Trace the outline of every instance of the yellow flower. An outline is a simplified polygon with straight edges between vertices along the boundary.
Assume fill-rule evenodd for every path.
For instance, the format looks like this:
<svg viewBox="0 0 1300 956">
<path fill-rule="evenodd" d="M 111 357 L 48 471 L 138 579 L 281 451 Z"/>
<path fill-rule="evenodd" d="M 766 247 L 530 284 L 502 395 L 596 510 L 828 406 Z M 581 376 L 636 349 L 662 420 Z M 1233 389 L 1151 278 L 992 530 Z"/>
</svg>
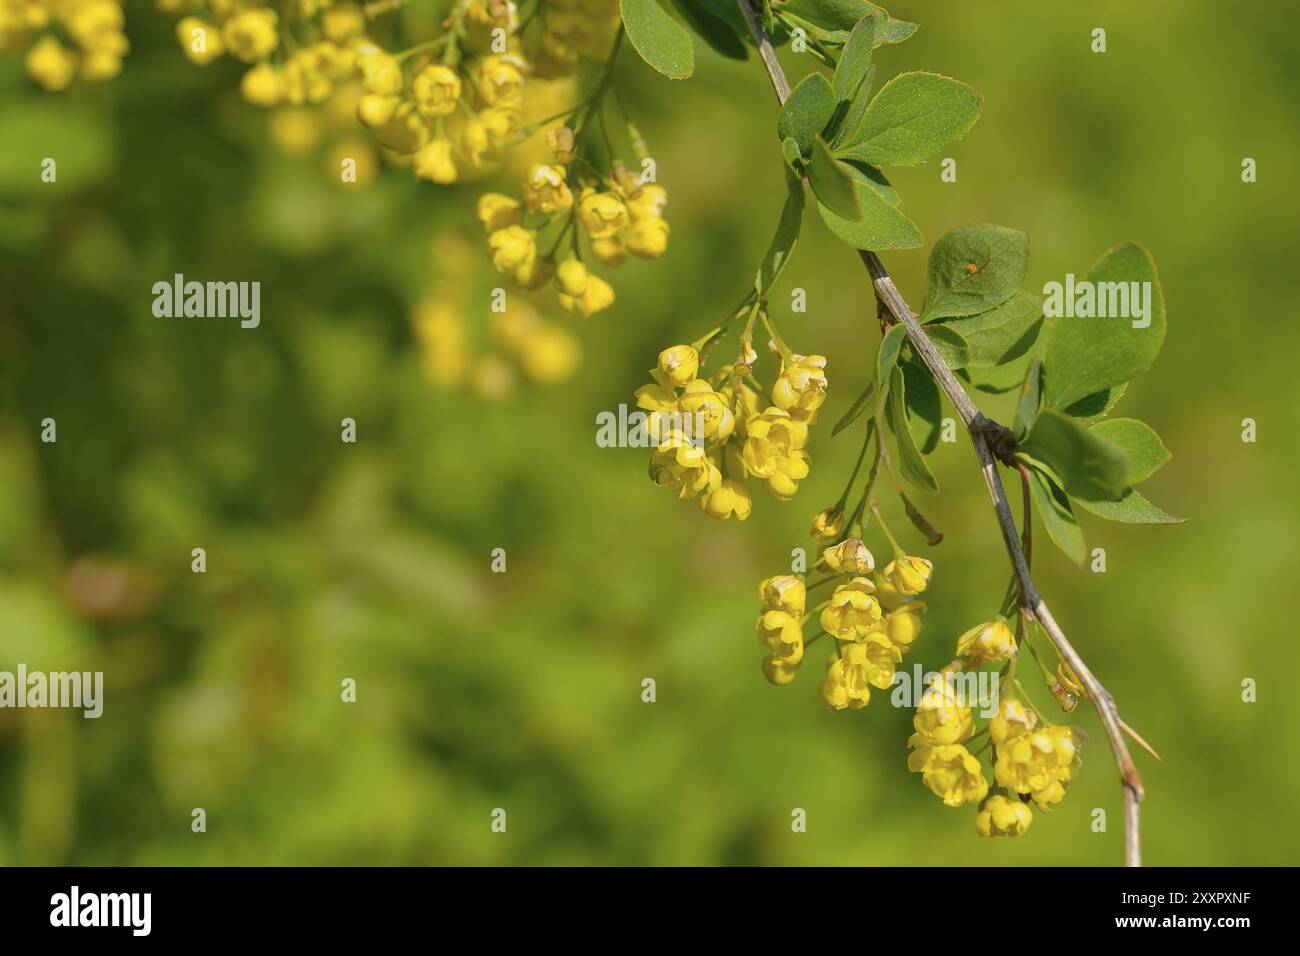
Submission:
<svg viewBox="0 0 1300 956">
<path fill-rule="evenodd" d="M 535 233 L 516 224 L 493 231 L 488 238 L 488 244 L 493 264 L 499 271 L 512 272 L 522 265 L 530 261 L 536 256 Z"/>
<path fill-rule="evenodd" d="M 697 350 L 689 345 L 676 345 L 663 350 L 659 355 L 657 368 L 673 385 L 684 386 L 696 379 L 699 368 L 699 355 Z"/>
<path fill-rule="evenodd" d="M 519 114 L 515 109 L 506 107 L 496 107 L 483 110 L 478 114 L 478 118 L 487 132 L 490 148 L 500 152 L 519 133 Z"/>
<path fill-rule="evenodd" d="M 852 644 L 842 649 L 841 655 L 830 659 L 826 677 L 819 688 L 823 701 L 829 710 L 836 711 L 848 708 L 855 709 L 864 707 L 869 703 L 872 668 L 865 645 Z"/>
<path fill-rule="evenodd" d="M 858 575 L 870 573 L 874 568 L 874 557 L 860 538 L 851 538 L 823 551 L 822 560 L 832 572 Z"/>
<path fill-rule="evenodd" d="M 455 111 L 461 90 L 461 81 L 459 75 L 448 66 L 437 64 L 425 67 L 413 78 L 411 92 L 419 112 L 426 117 L 438 117 L 448 115 Z"/>
<path fill-rule="evenodd" d="M 187 59 L 199 66 L 205 65 L 220 57 L 224 51 L 219 30 L 211 24 L 197 17 L 185 17 L 178 22 L 176 29 L 178 40 Z"/>
<path fill-rule="evenodd" d="M 1015 738 L 1027 735 L 1033 731 L 1037 722 L 1036 716 L 1025 708 L 1021 702 L 1012 698 L 1005 698 L 1000 702 L 998 712 L 990 719 L 989 726 L 990 737 L 997 746 L 1007 744 Z"/>
<path fill-rule="evenodd" d="M 628 212 L 623 202 L 614 192 L 597 192 L 589 187 L 582 192 L 578 205 L 578 219 L 583 228 L 592 239 L 608 239 L 620 233 L 626 228 L 628 221 Z"/>
<path fill-rule="evenodd" d="M 1010 790 L 1033 795 L 1041 807 L 1058 802 L 1064 795 L 1064 784 L 1070 779 L 1077 748 L 1073 733 L 1069 727 L 1049 726 L 1012 736 L 1003 744 L 995 746 L 996 758 L 994 764 L 995 777 L 1000 785 Z"/>
<path fill-rule="evenodd" d="M 655 443 L 661 442 L 666 422 L 670 423 L 674 420 L 669 416 L 679 415 L 676 392 L 657 383 L 643 385 L 636 390 L 637 406 L 648 413 L 646 424 L 646 432 Z M 698 436 L 701 442 L 703 436 Z"/>
<path fill-rule="evenodd" d="M 748 473 L 763 479 L 770 493 L 782 500 L 787 500 L 797 492 L 797 482 L 808 475 L 809 469 L 809 458 L 803 447 L 807 440 L 808 428 L 806 423 L 794 420 L 785 410 L 770 406 L 760 415 L 745 424 L 746 437 L 743 449 L 743 460 Z"/>
<path fill-rule="evenodd" d="M 326 38 L 335 43 L 342 43 L 365 32 L 366 22 L 364 14 L 360 6 L 351 2 L 340 2 L 336 1 L 324 10 L 321 16 L 321 27 Z"/>
<path fill-rule="evenodd" d="M 848 519 L 840 509 L 825 509 L 814 517 L 811 527 L 810 535 L 815 541 L 822 542 L 835 541 L 844 531 Z"/>
<path fill-rule="evenodd" d="M 923 617 L 927 606 L 921 602 L 910 602 L 894 609 L 886 615 L 885 622 L 886 631 L 891 641 L 903 651 L 909 649 L 923 629 Z"/>
<path fill-rule="evenodd" d="M 240 85 L 240 91 L 244 98 L 254 105 L 269 107 L 276 105 L 283 99 L 285 86 L 282 73 L 269 63 L 262 63 L 254 66 L 243 75 Z"/>
<path fill-rule="evenodd" d="M 752 501 L 748 491 L 742 483 L 733 479 L 723 479 L 718 488 L 708 492 L 700 498 L 701 507 L 707 514 L 720 519 L 728 519 L 734 516 L 739 520 L 746 520 L 751 513 Z"/>
<path fill-rule="evenodd" d="M 721 485 L 721 473 L 702 448 L 696 446 L 679 432 L 673 432 L 659 446 L 650 461 L 650 476 L 659 486 L 677 491 L 680 499 L 693 498 L 704 492 L 711 492 Z"/>
<path fill-rule="evenodd" d="M 522 101 L 524 80 L 523 79 L 524 62 L 516 53 L 487 55 L 480 62 L 478 92 L 489 106 L 518 107 Z"/>
<path fill-rule="evenodd" d="M 874 577 L 877 588 L 877 595 L 883 607 L 891 610 L 902 606 L 910 602 L 912 596 L 900 592 L 883 574 L 877 573 Z"/>
<path fill-rule="evenodd" d="M 601 264 L 617 268 L 626 260 L 627 251 L 621 239 L 615 236 L 600 238 L 592 238 L 590 244 L 593 257 Z"/>
<path fill-rule="evenodd" d="M 765 609 L 774 609 L 783 610 L 795 616 L 802 616 L 806 606 L 806 584 L 796 576 L 789 574 L 784 574 L 767 578 L 759 583 L 759 595 Z"/>
<path fill-rule="evenodd" d="M 959 637 L 956 652 L 958 656 L 964 658 L 971 667 L 978 667 L 988 663 L 1008 660 L 1016 655 L 1016 646 L 1015 637 L 1003 619 L 999 617 L 993 621 L 972 628 Z"/>
<path fill-rule="evenodd" d="M 459 133 L 458 140 L 459 148 L 470 165 L 477 169 L 483 165 L 483 158 L 491 149 L 491 141 L 486 127 L 478 117 L 472 117 L 465 122 Z"/>
<path fill-rule="evenodd" d="M 698 416 L 703 420 L 703 438 L 724 441 L 732 434 L 735 422 L 734 414 L 723 396 L 714 391 L 711 385 L 705 380 L 696 379 L 686 384 L 678 403 L 680 409 L 685 415 Z"/>
<path fill-rule="evenodd" d="M 374 48 L 358 57 L 356 65 L 361 75 L 362 85 L 366 93 L 390 96 L 400 93 L 403 87 L 403 78 L 400 64 L 394 56 L 378 48 Z"/>
<path fill-rule="evenodd" d="M 399 104 L 390 121 L 374 131 L 375 139 L 384 147 L 402 155 L 412 155 L 429 142 L 429 131 L 428 124 L 415 108 L 414 103 L 408 100 L 402 100 Z"/>
<path fill-rule="evenodd" d="M 893 682 L 897 662 L 901 661 L 902 653 L 883 632 L 875 631 L 868 634 L 859 642 L 852 646 L 865 648 L 868 682 L 879 689 L 887 689 Z"/>
<path fill-rule="evenodd" d="M 669 233 L 669 226 L 664 220 L 657 218 L 646 218 L 632 222 L 624 234 L 624 245 L 629 252 L 643 258 L 652 259 L 660 257 L 667 249 Z"/>
<path fill-rule="evenodd" d="M 955 686 L 942 675 L 933 680 L 922 695 L 913 719 L 914 733 L 908 740 L 908 747 L 932 747 L 958 743 L 968 739 L 974 734 L 974 721 L 972 709 L 961 702 Z"/>
<path fill-rule="evenodd" d="M 565 181 L 565 167 L 534 164 L 522 186 L 522 191 L 529 211 L 549 213 L 566 213 L 573 206 L 573 196 Z"/>
<path fill-rule="evenodd" d="M 769 682 L 777 686 L 783 686 L 789 684 L 794 678 L 797 672 L 797 666 L 788 666 L 776 663 L 770 656 L 762 661 L 762 668 L 764 675 Z"/>
<path fill-rule="evenodd" d="M 626 200 L 626 206 L 629 214 L 633 221 L 639 221 L 645 219 L 661 218 L 663 210 L 666 206 L 668 197 L 665 188 L 657 184 L 647 184 L 642 186 L 639 192 Z"/>
<path fill-rule="evenodd" d="M 522 221 L 522 207 L 520 202 L 509 196 L 498 193 L 486 193 L 479 198 L 476 204 L 476 216 L 483 224 L 485 229 L 489 234 L 510 226 L 519 226 Z"/>
<path fill-rule="evenodd" d="M 250 64 L 265 57 L 279 46 L 278 26 L 279 22 L 278 14 L 272 10 L 260 8 L 245 10 L 235 14 L 225 21 L 223 28 L 224 45 L 232 55 Z"/>
<path fill-rule="evenodd" d="M 401 102 L 400 97 L 392 95 L 366 94 L 357 101 L 357 118 L 362 125 L 370 129 L 375 129 L 383 126 L 392 120 Z M 253 69 L 270 68 L 263 65 Z"/>
<path fill-rule="evenodd" d="M 962 744 L 949 744 L 933 747 L 925 746 L 913 751 L 908 757 L 908 770 L 922 773 L 922 783 L 942 800 L 946 806 L 955 807 L 983 800 L 988 791 L 988 784 L 982 773 L 980 762 Z"/>
<path fill-rule="evenodd" d="M 821 611 L 820 622 L 821 628 L 839 640 L 849 641 L 862 637 L 879 627 L 882 619 L 880 606 L 873 594 L 875 588 L 866 577 L 855 577 L 849 583 L 836 587 L 828 605 Z"/>
<path fill-rule="evenodd" d="M 46 91 L 57 91 L 65 89 L 71 84 L 76 72 L 76 59 L 54 36 L 46 35 L 32 45 L 27 55 L 25 63 L 28 74 Z"/>
<path fill-rule="evenodd" d="M 556 272 L 556 282 L 559 289 L 563 294 L 573 297 L 579 297 L 585 292 L 589 279 L 588 270 L 582 262 L 576 259 L 569 259 L 559 265 Z"/>
<path fill-rule="evenodd" d="M 458 176 L 458 172 L 452 158 L 452 145 L 448 140 L 438 139 L 430 142 L 418 151 L 415 158 L 415 173 L 417 177 L 445 185 L 455 182 Z"/>
<path fill-rule="evenodd" d="M 585 319 L 612 305 L 615 299 L 614 290 L 606 281 L 597 276 L 589 274 L 585 290 L 581 296 L 573 297 L 560 292 L 559 299 L 562 305 L 569 311 L 578 311 Z"/>
<path fill-rule="evenodd" d="M 575 144 L 575 134 L 573 129 L 564 126 L 548 130 L 546 138 L 546 142 L 554 157 L 555 163 L 566 164 L 571 162 L 574 156 Z"/>
<path fill-rule="evenodd" d="M 780 374 L 772 390 L 773 403 L 780 408 L 808 413 L 815 412 L 825 402 L 827 391 L 827 380 L 824 370 L 826 360 L 824 356 L 816 355 L 804 356 L 795 354 L 791 356 L 788 363 L 783 361 Z"/>
<path fill-rule="evenodd" d="M 512 276 L 514 283 L 521 288 L 531 290 L 540 288 L 551 280 L 555 270 L 554 261 L 549 258 L 535 256 L 518 266 L 513 272 Z"/>
<path fill-rule="evenodd" d="M 921 557 L 903 556 L 897 558 L 886 566 L 883 572 L 884 577 L 902 594 L 911 596 L 924 592 L 930 582 L 933 571 L 933 563 Z"/>
<path fill-rule="evenodd" d="M 976 819 L 976 830 L 979 835 L 985 837 L 1019 836 L 1024 834 L 1031 824 L 1033 814 L 1025 804 L 1018 800 L 1014 800 L 1003 794 L 992 794 L 986 798 L 980 806 Z"/>
<path fill-rule="evenodd" d="M 804 648 L 801 626 L 799 619 L 784 611 L 778 610 L 766 610 L 758 619 L 756 628 L 759 644 L 770 649 L 772 662 L 785 667 L 795 666 L 802 660 Z"/>
</svg>

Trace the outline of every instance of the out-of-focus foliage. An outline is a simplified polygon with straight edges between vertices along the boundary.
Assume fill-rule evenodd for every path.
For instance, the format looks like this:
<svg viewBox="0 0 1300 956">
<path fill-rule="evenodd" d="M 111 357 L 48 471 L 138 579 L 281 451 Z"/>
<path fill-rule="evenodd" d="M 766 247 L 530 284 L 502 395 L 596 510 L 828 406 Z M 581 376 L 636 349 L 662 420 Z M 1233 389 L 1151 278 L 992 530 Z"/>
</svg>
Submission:
<svg viewBox="0 0 1300 956">
<path fill-rule="evenodd" d="M 857 441 L 828 431 L 865 384 L 878 333 L 869 285 L 858 259 L 812 219 L 771 301 L 806 288 L 809 313 L 780 316 L 791 348 L 828 355 L 831 396 L 810 448 L 817 465 L 791 504 L 764 503 L 745 524 L 716 522 L 649 489 L 644 450 L 597 448 L 595 415 L 627 401 L 661 347 L 705 332 L 748 290 L 786 195 L 762 69 L 697 48 L 695 77 L 675 84 L 626 56 L 614 76 L 673 196 L 673 246 L 660 263 L 628 263 L 617 305 L 582 328 L 584 363 L 572 380 L 498 401 L 433 387 L 410 315 L 431 286 L 459 289 L 474 337 L 487 338 L 492 268 L 478 255 L 473 186 L 443 190 L 382 166 L 357 190 L 335 185 L 335 138 L 295 136 L 295 120 L 249 108 L 223 64 L 196 71 L 177 48 L 169 19 L 128 3 L 124 71 L 110 82 L 47 95 L 10 59 L 0 66 L 0 670 L 103 669 L 108 697 L 100 720 L 61 710 L 0 710 L 0 863 L 885 864 L 1118 862 L 1122 848 L 1119 790 L 1099 725 L 1084 707 L 1071 718 L 1091 736 L 1071 796 L 1023 841 L 980 841 L 967 813 L 943 813 L 905 767 L 910 718 L 880 695 L 864 711 L 826 715 L 807 688 L 773 688 L 761 678 L 753 635 L 756 581 L 785 568 L 812 515 L 837 497 Z M 1098 250 L 1139 238 L 1160 262 L 1170 327 L 1160 362 L 1129 389 L 1117 411 L 1155 425 L 1175 457 L 1151 482 L 1153 498 L 1190 522 L 1176 527 L 1124 527 L 1081 516 L 1092 546 L 1106 548 L 1106 573 L 1090 574 L 1043 546 L 1036 567 L 1059 620 L 1164 763 L 1142 756 L 1146 858 L 1153 864 L 1269 864 L 1295 859 L 1296 703 L 1288 592 L 1300 555 L 1294 488 L 1300 423 L 1290 381 L 1300 333 L 1287 316 L 1298 213 L 1287 160 L 1296 154 L 1295 32 L 1283 7 L 1242 7 L 1227 25 L 1214 4 L 974 5 L 898 1 L 890 11 L 923 27 L 907 44 L 875 51 L 882 77 L 921 65 L 966 79 L 985 96 L 980 125 L 945 153 L 958 160 L 958 182 L 941 184 L 936 163 L 894 171 L 910 215 L 930 240 L 967 221 L 1007 222 L 1033 238 L 1028 289 L 1086 269 Z M 962 439 L 929 457 L 944 492 L 925 511 L 944 532 L 915 660 L 942 667 L 959 633 L 994 610 L 1006 577 L 998 536 L 970 450 Z M 151 286 L 174 275 L 262 282 L 262 324 L 153 317 Z M 927 269 L 925 249 L 888 255 L 901 289 L 919 302 Z M 44 156 L 58 156 L 58 184 L 39 181 Z M 357 444 L 339 442 L 341 418 L 358 421 Z M 1242 158 L 1258 160 L 1259 183 L 1241 183 Z M 489 572 L 492 549 L 506 548 L 508 573 Z M 38 440 L 45 417 L 57 419 L 58 444 Z M 190 573 L 193 548 L 206 548 L 208 573 Z M 207 833 L 190 832 L 192 808 L 207 809 Z M 1107 29 L 1108 53 L 1091 53 L 1091 31 Z M 1259 681 L 1258 703 L 1240 702 L 1246 677 Z M 1008 422 L 1012 400 L 991 399 L 987 410 Z M 794 807 L 808 811 L 808 832 L 790 832 Z M 1240 442 L 1245 417 L 1258 421 L 1258 443 Z M 657 680 L 657 703 L 641 703 L 643 678 Z M 506 834 L 489 829 L 495 807 L 508 810 Z M 357 703 L 339 701 L 345 677 L 357 680 Z M 794 79 L 813 66 L 782 51 Z M 1092 832 L 1094 807 L 1108 810 L 1107 832 Z"/>
</svg>

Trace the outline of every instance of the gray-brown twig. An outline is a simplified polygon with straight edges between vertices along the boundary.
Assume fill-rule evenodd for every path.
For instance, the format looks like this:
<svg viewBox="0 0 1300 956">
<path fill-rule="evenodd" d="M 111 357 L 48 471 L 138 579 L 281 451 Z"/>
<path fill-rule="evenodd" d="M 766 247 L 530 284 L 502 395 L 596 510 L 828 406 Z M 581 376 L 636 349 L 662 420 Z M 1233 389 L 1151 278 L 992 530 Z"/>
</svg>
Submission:
<svg viewBox="0 0 1300 956">
<path fill-rule="evenodd" d="M 932 344 L 875 252 L 859 251 L 870 275 L 877 301 L 887 309 L 894 323 L 903 323 L 908 339 L 967 428 L 975 449 L 1017 583 L 1021 606 L 1038 621 L 1067 665 L 1075 672 L 1093 702 L 1107 735 L 1120 774 L 1125 808 L 1125 865 L 1141 866 L 1139 806 L 1144 794 L 1141 779 L 1124 739 L 1124 727 L 1112 696 L 1089 669 L 1053 617 L 1034 582 L 997 465 L 1009 458 L 1008 429 L 983 415 Z M 735 0 L 758 48 L 779 102 L 783 104 L 791 87 L 749 0 Z"/>
</svg>

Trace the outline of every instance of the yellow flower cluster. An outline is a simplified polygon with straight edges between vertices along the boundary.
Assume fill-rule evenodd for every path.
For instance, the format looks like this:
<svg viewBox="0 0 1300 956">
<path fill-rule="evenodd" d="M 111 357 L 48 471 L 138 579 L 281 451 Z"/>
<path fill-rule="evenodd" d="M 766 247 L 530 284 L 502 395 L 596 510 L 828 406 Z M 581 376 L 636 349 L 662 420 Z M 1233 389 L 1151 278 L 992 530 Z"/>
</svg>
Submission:
<svg viewBox="0 0 1300 956">
<path fill-rule="evenodd" d="M 909 586 L 921 584 L 914 592 L 902 592 L 891 583 L 897 572 L 901 558 L 877 573 L 873 557 L 861 539 L 849 539 L 824 552 L 819 566 L 834 573 L 817 584 L 835 583 L 831 596 L 810 613 L 805 614 L 806 585 L 795 575 L 780 575 L 761 582 L 759 590 L 763 608 L 757 626 L 759 643 L 770 651 L 762 666 L 766 677 L 774 684 L 783 685 L 792 681 L 804 653 L 803 622 L 819 611 L 820 629 L 834 638 L 838 647 L 828 662 L 826 676 L 818 688 L 824 703 L 832 711 L 863 708 L 869 703 L 871 688 L 884 689 L 892 685 L 896 667 L 922 631 L 925 605 L 913 598 L 929 584 L 928 572 L 924 581 L 908 580 Z M 906 558 L 910 562 L 930 564 L 919 558 Z"/>
<path fill-rule="evenodd" d="M 605 181 L 576 173 L 574 130 L 560 126 L 548 135 L 552 162 L 533 164 L 520 186 L 521 200 L 501 193 L 487 193 L 479 199 L 476 212 L 487 234 L 488 251 L 494 265 L 522 289 L 536 289 L 552 281 L 560 303 L 567 310 L 586 318 L 611 306 L 615 292 L 606 280 L 592 273 L 583 259 L 583 235 L 588 258 L 613 269 L 623 264 L 629 253 L 648 260 L 660 257 L 667 249 L 669 227 L 662 214 L 667 202 L 667 190 L 655 183 L 646 183 L 619 164 Z M 544 235 L 547 250 L 538 249 Z"/>
<path fill-rule="evenodd" d="M 744 479 L 755 478 L 778 500 L 790 500 L 811 468 L 807 446 L 809 428 L 826 396 L 825 358 L 818 356 L 790 355 L 783 363 L 771 394 L 772 404 L 765 406 L 750 367 L 757 356 L 747 347 L 744 363 L 724 366 L 710 379 L 700 378 L 700 356 L 694 345 L 676 345 L 661 351 L 657 367 L 650 372 L 653 381 L 636 390 L 637 405 L 650 416 L 652 437 L 659 446 L 651 458 L 650 475 L 657 484 L 676 490 L 681 498 L 699 498 L 702 511 L 720 519 L 748 517 L 753 501 Z M 678 480 L 689 471 L 691 481 Z"/>
<path fill-rule="evenodd" d="M 991 792 L 980 761 L 965 745 L 976 735 L 971 707 L 960 696 L 946 673 L 932 682 L 922 697 L 914 719 L 915 732 L 909 740 L 909 770 L 922 774 L 922 783 L 949 806 L 958 807 L 970 802 L 979 804 L 976 816 L 976 833 L 987 837 L 1023 835 L 1033 821 L 1030 800 L 1044 813 L 1064 798 L 1065 790 L 1078 763 L 1078 743 L 1072 728 L 1043 723 L 1017 699 L 1004 697 L 986 729 L 994 749 L 993 770 L 998 789 Z"/>
<path fill-rule="evenodd" d="M 475 258 L 469 243 L 463 240 L 443 238 L 436 243 L 433 257 L 444 276 L 430 285 L 410 317 L 424 378 L 439 389 L 452 390 L 466 387 L 485 398 L 496 400 L 508 398 L 517 390 L 521 377 L 543 386 L 564 381 L 575 372 L 582 359 L 582 348 L 575 335 L 558 323 L 547 320 L 521 296 L 512 297 L 504 312 L 488 312 L 488 333 L 483 347 L 478 347 L 466 320 L 472 309 L 464 278 Z"/>
<path fill-rule="evenodd" d="M 118 74 L 129 44 L 123 32 L 124 18 L 120 0 L 0 0 L 0 53 L 19 53 L 26 49 L 25 65 L 28 73 L 45 91 L 66 90 L 78 78 L 93 82 L 105 80 Z"/>
</svg>

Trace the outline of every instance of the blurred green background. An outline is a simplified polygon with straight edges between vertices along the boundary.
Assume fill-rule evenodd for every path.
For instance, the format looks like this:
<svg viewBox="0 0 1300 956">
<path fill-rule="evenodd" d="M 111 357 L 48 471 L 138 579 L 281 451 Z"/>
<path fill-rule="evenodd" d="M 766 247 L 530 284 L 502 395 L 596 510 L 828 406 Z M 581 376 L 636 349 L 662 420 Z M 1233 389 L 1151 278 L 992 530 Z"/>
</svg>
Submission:
<svg viewBox="0 0 1300 956">
<path fill-rule="evenodd" d="M 656 157 L 673 233 L 667 256 L 618 271 L 616 306 L 578 328 L 585 360 L 570 380 L 491 402 L 470 388 L 436 389 L 424 372 L 409 313 L 434 281 L 482 291 L 496 283 L 477 247 L 467 266 L 454 237 L 482 243 L 471 209 L 481 184 L 443 190 L 390 167 L 350 192 L 330 179 L 332 138 L 286 151 L 290 132 L 238 98 L 236 66 L 192 67 L 176 49 L 171 19 L 138 2 L 127 5 L 132 50 L 117 80 L 56 95 L 39 93 L 10 56 L 0 72 L 0 669 L 103 669 L 109 687 L 101 720 L 66 711 L 0 710 L 0 864 L 1118 864 L 1122 854 L 1119 786 L 1099 723 L 1081 707 L 1085 766 L 1063 805 L 1019 840 L 979 840 L 971 809 L 947 810 L 904 768 L 911 715 L 878 694 L 866 711 L 826 714 L 817 696 L 821 650 L 785 689 L 764 682 L 752 628 L 758 579 L 785 569 L 813 514 L 836 499 L 857 450 L 856 431 L 829 440 L 829 428 L 862 388 L 879 333 L 862 265 L 811 214 L 783 286 L 807 289 L 809 313 L 792 317 L 779 290 L 774 313 L 794 350 L 827 354 L 832 394 L 812 441 L 813 472 L 788 505 L 760 495 L 748 522 L 715 522 L 649 484 L 645 450 L 596 447 L 595 414 L 628 401 L 662 346 L 698 337 L 743 295 L 779 212 L 783 184 L 772 98 L 761 69 L 700 51 L 695 79 L 662 80 L 624 50 L 616 81 Z M 928 241 L 970 220 L 1016 225 L 1033 238 L 1029 288 L 1085 270 L 1105 248 L 1140 238 L 1160 266 L 1171 324 L 1163 355 L 1116 409 L 1155 426 L 1175 458 L 1143 491 L 1188 524 L 1134 528 L 1083 517 L 1090 545 L 1107 549 L 1107 573 L 1081 571 L 1044 544 L 1035 570 L 1059 621 L 1164 762 L 1141 753 L 1145 855 L 1150 864 L 1281 864 L 1295 861 L 1299 702 L 1284 684 L 1298 663 L 1288 598 L 1297 567 L 1297 410 L 1292 374 L 1300 328 L 1290 317 L 1299 207 L 1291 173 L 1299 145 L 1295 18 L 1284 6 L 1178 2 L 940 4 L 897 0 L 890 12 L 923 25 L 912 41 L 878 51 L 879 77 L 925 68 L 970 81 L 986 96 L 982 121 L 955 147 L 959 181 L 940 184 L 937 163 L 890 174 Z M 941 667 L 961 630 L 991 615 L 1006 583 L 1007 563 L 966 438 L 932 456 L 944 494 L 922 505 L 942 531 L 926 630 L 909 660 Z M 172 276 L 262 281 L 262 325 L 153 318 L 151 285 Z M 914 306 L 922 297 L 926 249 L 883 257 Z M 465 314 L 477 337 L 488 324 L 485 290 Z M 59 156 L 58 185 L 38 181 L 40 157 Z M 358 420 L 357 444 L 339 442 L 340 418 Z M 193 547 L 207 548 L 207 574 L 189 572 Z M 1242 157 L 1258 160 L 1259 182 L 1241 183 Z M 507 549 L 508 573 L 489 573 L 492 549 Z M 44 417 L 57 419 L 58 444 L 39 442 Z M 357 679 L 357 703 L 339 702 L 342 678 Z M 207 833 L 190 832 L 191 808 L 207 809 Z M 489 830 L 495 807 L 509 811 L 506 835 Z M 1108 30 L 1108 53 L 1089 51 L 1096 26 Z M 793 807 L 808 811 L 807 833 L 790 832 Z M 1258 443 L 1239 440 L 1244 417 L 1258 421 Z M 1259 681 L 1258 703 L 1240 701 L 1245 677 Z M 1108 832 L 1092 832 L 1092 808 L 1109 811 Z M 644 677 L 658 681 L 657 703 L 640 702 Z M 812 60 L 782 52 L 796 78 Z"/>
</svg>

